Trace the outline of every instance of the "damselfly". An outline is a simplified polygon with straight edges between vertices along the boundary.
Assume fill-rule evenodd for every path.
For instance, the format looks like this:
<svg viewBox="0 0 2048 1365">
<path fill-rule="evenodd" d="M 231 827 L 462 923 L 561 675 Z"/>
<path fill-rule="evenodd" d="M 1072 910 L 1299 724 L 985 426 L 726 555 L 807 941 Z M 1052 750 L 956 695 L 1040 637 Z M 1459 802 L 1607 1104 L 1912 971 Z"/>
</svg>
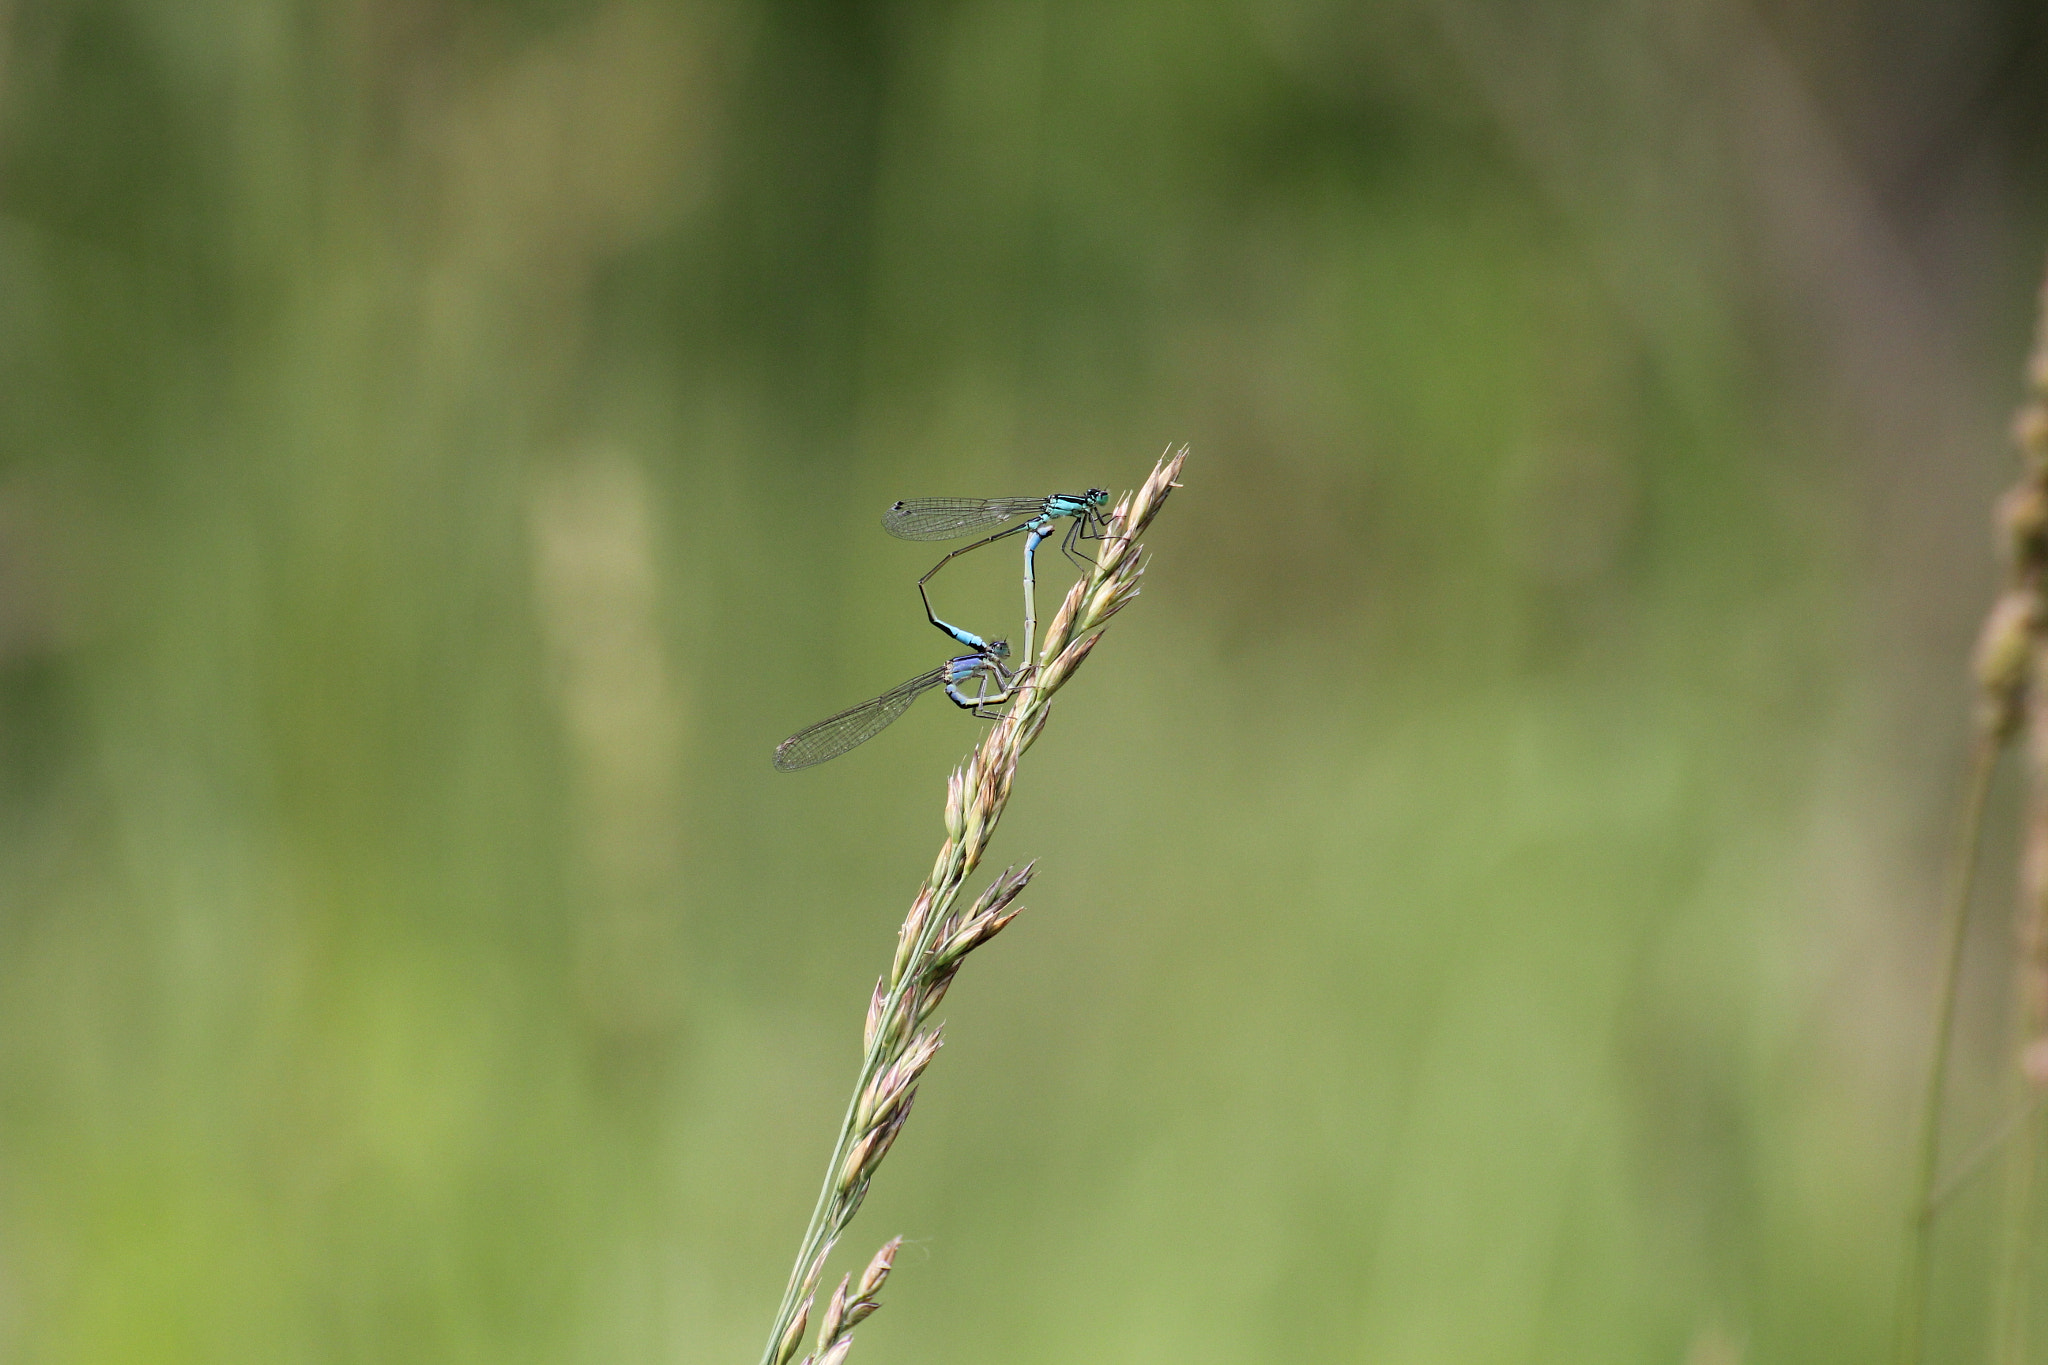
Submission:
<svg viewBox="0 0 2048 1365">
<path fill-rule="evenodd" d="M 950 701 L 982 718 L 993 718 L 996 713 L 990 708 L 1009 700 L 1015 676 L 1002 662 L 1010 654 L 1006 640 L 984 640 L 951 626 L 943 627 L 975 652 L 959 656 L 872 699 L 822 720 L 785 740 L 775 751 L 774 767 L 789 772 L 830 760 L 873 737 L 903 714 L 916 698 L 942 685 Z M 965 690 L 970 683 L 977 684 L 973 693 Z"/>
<path fill-rule="evenodd" d="M 1072 561 L 1092 568 L 1092 563 L 1078 550 L 1079 541 L 1100 539 L 1108 523 L 1103 511 L 1110 497 L 1104 489 L 1092 488 L 1082 495 L 1058 494 L 1037 498 L 963 499 L 949 498 L 898 501 L 883 515 L 884 530 L 906 540 L 933 541 L 953 539 L 989 527 L 1018 522 L 948 554 L 919 580 L 919 589 L 932 624 L 949 633 L 957 633 L 933 613 L 926 587 L 927 582 L 955 557 L 1019 532 L 1026 533 L 1024 556 L 1025 637 L 1023 659 L 1029 665 L 1035 639 L 1034 551 L 1061 518 L 1071 519 L 1060 549 Z"/>
</svg>

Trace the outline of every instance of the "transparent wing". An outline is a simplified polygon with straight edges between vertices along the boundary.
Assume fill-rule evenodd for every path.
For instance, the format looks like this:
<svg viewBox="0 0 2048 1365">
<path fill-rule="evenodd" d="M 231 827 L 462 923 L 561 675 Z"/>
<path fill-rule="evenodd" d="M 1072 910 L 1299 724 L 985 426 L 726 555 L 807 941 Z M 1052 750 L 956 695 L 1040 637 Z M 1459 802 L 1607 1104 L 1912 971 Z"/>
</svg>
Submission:
<svg viewBox="0 0 2048 1365">
<path fill-rule="evenodd" d="M 1046 498 L 961 499 L 941 498 L 898 501 L 883 515 L 882 526 L 889 534 L 908 540 L 935 541 L 957 538 L 981 529 L 992 528 L 1021 517 L 1036 516 L 1044 510 Z"/>
<path fill-rule="evenodd" d="M 774 766 L 781 771 L 793 771 L 827 761 L 842 754 L 873 737 L 899 717 L 923 693 L 945 681 L 945 665 L 907 681 L 881 695 L 818 722 L 785 740 L 775 751 Z"/>
</svg>

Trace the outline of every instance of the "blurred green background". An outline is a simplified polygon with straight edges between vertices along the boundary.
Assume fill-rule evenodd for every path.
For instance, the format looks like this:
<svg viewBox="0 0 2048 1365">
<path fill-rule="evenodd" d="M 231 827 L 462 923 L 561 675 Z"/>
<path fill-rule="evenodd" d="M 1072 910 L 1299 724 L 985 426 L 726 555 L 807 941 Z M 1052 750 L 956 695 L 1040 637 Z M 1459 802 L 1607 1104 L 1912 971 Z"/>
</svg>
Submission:
<svg viewBox="0 0 2048 1365">
<path fill-rule="evenodd" d="M 1865 1362 L 1885 1348 L 1931 982 L 1932 904 L 1967 732 L 1962 660 L 1995 576 L 1986 529 L 2048 229 L 2048 18 L 2023 0 L 1388 0 L 1384 3 L 711 0 L 49 0 L 0 6 L 0 1355 L 19 1362 L 753 1362 L 842 1110 L 867 993 L 938 841 L 942 775 L 979 727 L 935 701 L 850 758 L 790 777 L 767 763 L 782 736 L 942 658 L 911 585 L 935 554 L 877 529 L 893 498 L 1133 487 L 1169 441 L 1194 446 L 1146 582 L 1026 763 L 996 856 L 1043 859 L 1024 914 L 949 997 L 950 1043 L 841 1258 L 910 1239 L 856 1361 Z M 1949 1130 L 1959 1148 L 1998 1111 L 2010 838 L 1995 838 Z M 1976 1358 L 1996 1183 L 1960 1202 L 1939 1243 L 1935 1359 Z M 944 599 L 974 629 L 1016 632 L 1015 554 L 1002 550 L 949 570 Z"/>
</svg>

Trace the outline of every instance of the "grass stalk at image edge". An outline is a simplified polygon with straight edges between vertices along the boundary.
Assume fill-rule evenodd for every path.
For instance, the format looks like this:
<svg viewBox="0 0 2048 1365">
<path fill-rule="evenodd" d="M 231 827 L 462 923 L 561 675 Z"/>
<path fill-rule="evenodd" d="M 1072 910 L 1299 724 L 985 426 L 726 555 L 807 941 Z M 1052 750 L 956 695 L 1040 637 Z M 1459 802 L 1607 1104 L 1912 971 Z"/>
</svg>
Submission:
<svg viewBox="0 0 2048 1365">
<path fill-rule="evenodd" d="M 2007 1190 L 2008 1231 L 1994 1297 L 1991 1358 L 2001 1365 L 2019 1365 L 2027 1326 L 2025 1282 L 2031 1262 L 2037 1198 L 2033 1173 L 2041 1132 L 2041 1095 L 2048 1086 L 2048 283 L 2044 283 L 2035 342 L 2027 364 L 2026 391 L 2012 430 L 2024 464 L 2020 479 L 1998 502 L 1997 525 L 2008 581 L 1982 624 L 1973 662 L 1980 698 L 1972 760 L 1944 909 L 1944 949 L 1932 1046 L 1923 1094 L 1907 1244 L 1895 1333 L 1895 1365 L 1919 1365 L 1923 1355 L 1935 1225 L 1943 1205 L 1996 1151 L 2020 1135 L 2022 1143 Z M 2024 1096 L 1945 1180 L 1940 1172 L 1940 1123 L 1950 1064 L 1964 945 L 1986 801 L 1999 753 L 2023 734 L 2029 790 L 2021 855 L 2017 951 L 2017 1073 Z"/>
<path fill-rule="evenodd" d="M 1054 695 L 1089 656 L 1109 619 L 1137 595 L 1142 572 L 1140 538 L 1175 486 L 1188 447 L 1164 454 L 1140 489 L 1121 500 L 1111 515 L 1090 573 L 1069 591 L 1008 707 L 970 757 L 950 774 L 944 812 L 945 842 L 902 924 L 891 968 L 878 979 L 867 1014 L 861 1066 L 818 1197 L 761 1359 L 761 1365 L 788 1365 L 803 1345 L 827 1257 L 858 1209 L 878 1168 L 909 1116 L 920 1078 L 942 1044 L 942 1025 L 931 1019 L 968 954 L 991 939 L 1014 917 L 1013 901 L 1029 881 L 1034 865 L 1003 871 L 964 912 L 955 908 L 966 880 L 975 871 L 1008 802 L 1018 762 L 1042 731 Z M 827 1302 L 807 1365 L 840 1365 L 850 1348 L 852 1329 L 874 1312 L 901 1238 L 882 1247 L 856 1282 L 846 1275 Z"/>
</svg>

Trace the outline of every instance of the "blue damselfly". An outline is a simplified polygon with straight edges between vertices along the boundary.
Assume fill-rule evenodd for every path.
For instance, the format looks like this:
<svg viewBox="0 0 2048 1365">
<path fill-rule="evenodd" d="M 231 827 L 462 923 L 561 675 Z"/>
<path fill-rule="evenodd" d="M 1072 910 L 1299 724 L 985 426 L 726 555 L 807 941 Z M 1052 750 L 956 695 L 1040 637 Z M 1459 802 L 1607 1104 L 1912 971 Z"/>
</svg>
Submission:
<svg viewBox="0 0 2048 1365">
<path fill-rule="evenodd" d="M 793 771 L 833 759 L 876 735 L 904 713 L 918 697 L 939 686 L 955 704 L 986 720 L 997 715 L 991 708 L 1009 700 L 1015 676 L 1002 662 L 1010 654 L 1006 640 L 983 641 L 971 633 L 940 625 L 972 650 L 869 700 L 801 730 L 777 747 L 773 765 L 781 771 Z M 969 683 L 977 684 L 973 693 L 966 690 Z"/>
<path fill-rule="evenodd" d="M 1060 548 L 1069 560 L 1092 568 L 1092 562 L 1078 550 L 1079 541 L 1100 539 L 1108 523 L 1104 513 L 1110 495 L 1103 489 L 1092 488 L 1082 495 L 1056 494 L 1044 497 L 979 499 L 942 498 L 898 501 L 885 513 L 882 525 L 890 534 L 907 540 L 934 541 L 953 539 L 987 528 L 1018 522 L 948 554 L 919 580 L 919 590 L 932 624 L 959 638 L 956 631 L 938 618 L 931 608 L 926 583 L 955 557 L 1014 534 L 1025 533 L 1024 564 L 1025 629 L 1023 663 L 1029 665 L 1035 640 L 1035 550 L 1061 519 L 1071 519 Z"/>
</svg>

